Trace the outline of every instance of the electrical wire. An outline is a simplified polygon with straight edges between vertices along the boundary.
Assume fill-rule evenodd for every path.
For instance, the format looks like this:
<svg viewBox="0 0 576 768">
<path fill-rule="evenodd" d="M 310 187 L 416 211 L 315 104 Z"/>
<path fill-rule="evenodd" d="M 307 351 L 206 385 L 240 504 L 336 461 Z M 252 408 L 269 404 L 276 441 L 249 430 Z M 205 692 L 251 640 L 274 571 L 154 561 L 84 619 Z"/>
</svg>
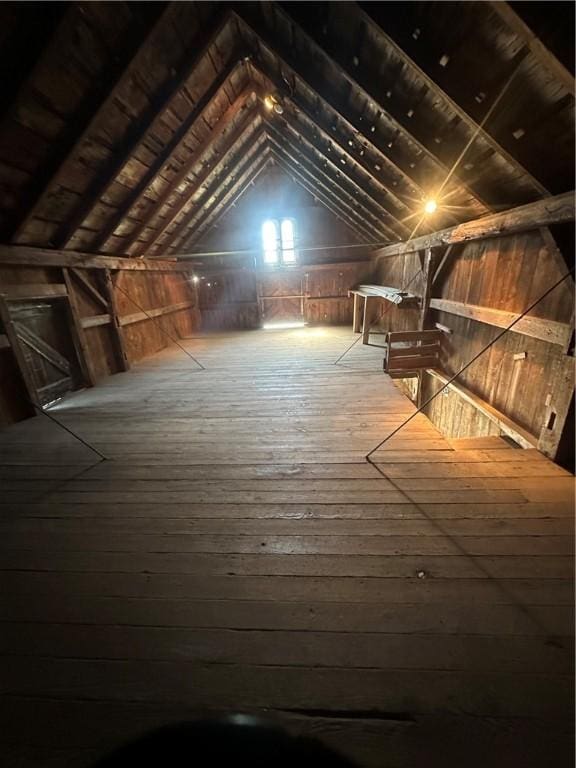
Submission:
<svg viewBox="0 0 576 768">
<path fill-rule="evenodd" d="M 531 304 L 513 321 L 505 328 L 501 331 L 486 345 L 476 354 L 456 373 L 433 395 L 429 398 L 401 424 L 388 435 L 365 456 L 366 461 L 372 464 L 376 464 L 370 457 L 378 450 L 421 412 L 426 407 L 449 386 L 482 355 L 517 324 L 524 317 L 563 282 L 574 273 L 574 268 L 565 274 L 548 289 L 535 301 Z"/>
<path fill-rule="evenodd" d="M 167 332 L 157 320 L 156 318 L 151 315 L 126 292 L 123 288 L 115 284 L 115 288 L 121 292 L 141 311 L 150 319 L 154 321 L 159 329 L 177 346 L 203 370 L 206 370 L 205 366 L 196 359 L 185 347 L 181 345 L 177 339 Z"/>
<path fill-rule="evenodd" d="M 107 457 L 85 440 L 45 410 L 38 404 L 33 402 L 30 398 L 27 398 L 32 407 L 44 416 L 50 420 L 63 430 L 69 434 L 91 451 L 100 457 L 100 461 L 106 461 Z"/>
</svg>

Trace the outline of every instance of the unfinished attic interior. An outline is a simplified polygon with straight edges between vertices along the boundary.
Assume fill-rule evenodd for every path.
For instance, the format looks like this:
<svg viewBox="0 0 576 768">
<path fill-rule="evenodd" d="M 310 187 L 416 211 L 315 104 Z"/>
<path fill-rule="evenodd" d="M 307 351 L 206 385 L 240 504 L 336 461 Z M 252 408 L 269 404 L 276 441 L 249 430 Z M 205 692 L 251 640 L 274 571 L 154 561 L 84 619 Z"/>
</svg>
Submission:
<svg viewBox="0 0 576 768">
<path fill-rule="evenodd" d="M 569 768 L 573 759 L 574 264 L 574 4 L 566 2 L 119 2 L 5 2 L 0 5 L 0 569 L 1 763 L 20 768 L 86 768 L 162 725 L 190 723 L 142 746 L 148 763 L 129 752 L 107 765 L 176 765 L 171 756 L 210 751 L 211 764 L 350 766 L 357 768 Z"/>
</svg>

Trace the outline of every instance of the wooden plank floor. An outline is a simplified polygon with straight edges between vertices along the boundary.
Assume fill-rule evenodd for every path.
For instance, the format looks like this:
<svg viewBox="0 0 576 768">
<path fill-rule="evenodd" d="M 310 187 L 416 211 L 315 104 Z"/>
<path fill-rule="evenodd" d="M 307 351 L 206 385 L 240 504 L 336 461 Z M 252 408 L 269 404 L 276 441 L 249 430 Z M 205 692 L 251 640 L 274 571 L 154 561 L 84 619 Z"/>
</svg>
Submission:
<svg viewBox="0 0 576 768">
<path fill-rule="evenodd" d="M 158 724 L 214 711 L 260 711 L 295 732 L 316 735 L 368 768 L 568 765 L 571 757 L 573 478 L 535 451 L 516 450 L 502 439 L 445 440 L 424 416 L 418 416 L 375 455 L 381 472 L 364 460 L 365 453 L 413 413 L 413 406 L 381 371 L 381 352 L 359 344 L 338 367 L 333 362 L 354 337 L 347 329 L 312 328 L 208 335 L 184 342 L 206 367 L 204 372 L 174 347 L 61 403 L 50 412 L 108 457 L 104 462 L 44 417 L 16 425 L 0 434 L 1 681 L 4 765 L 83 767 L 113 744 Z"/>
</svg>

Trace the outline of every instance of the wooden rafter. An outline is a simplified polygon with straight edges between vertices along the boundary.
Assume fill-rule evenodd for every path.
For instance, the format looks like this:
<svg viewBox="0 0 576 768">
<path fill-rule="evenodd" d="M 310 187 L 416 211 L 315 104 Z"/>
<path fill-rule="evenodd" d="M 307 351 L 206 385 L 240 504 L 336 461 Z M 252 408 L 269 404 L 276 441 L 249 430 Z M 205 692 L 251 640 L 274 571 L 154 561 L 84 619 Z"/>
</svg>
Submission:
<svg viewBox="0 0 576 768">
<path fill-rule="evenodd" d="M 362 208 L 358 203 L 354 206 L 355 201 L 343 190 L 338 188 L 333 180 L 325 176 L 321 168 L 304 158 L 295 156 L 293 149 L 287 147 L 285 143 L 272 138 L 272 145 L 293 165 L 299 167 L 306 176 L 315 180 L 317 186 L 320 190 L 324 189 L 329 196 L 345 205 L 351 216 L 359 219 L 361 226 L 365 227 L 380 241 L 384 239 L 391 239 L 390 234 L 386 234 L 387 230 L 383 230 Z"/>
<path fill-rule="evenodd" d="M 240 135 L 235 140 L 230 142 L 230 146 L 223 154 L 219 156 L 217 164 L 207 170 L 202 176 L 202 180 L 198 179 L 191 188 L 186 190 L 185 203 L 180 210 L 185 210 L 194 196 L 209 177 L 215 174 L 219 174 L 217 178 L 221 179 L 220 172 L 221 168 L 230 162 L 230 156 L 236 153 L 241 153 L 243 148 L 248 141 L 259 139 L 254 134 L 260 124 L 250 122 L 242 127 L 238 132 Z M 165 238 L 162 242 L 162 248 L 168 248 L 181 234 L 188 225 L 188 221 L 191 215 L 194 215 L 194 205 L 192 204 L 191 210 L 184 215 L 181 220 Z M 166 231 L 167 227 L 164 227 L 150 242 L 148 248 L 152 248 Z"/>
<path fill-rule="evenodd" d="M 376 228 L 383 228 L 388 239 L 398 238 L 398 233 L 381 220 L 380 209 L 370 206 L 372 198 L 366 199 L 360 186 L 351 180 L 343 173 L 330 156 L 322 155 L 303 136 L 299 136 L 296 132 L 288 131 L 283 134 L 275 129 L 273 124 L 269 122 L 271 135 L 275 135 L 277 141 L 286 143 L 304 159 L 315 166 L 316 172 L 329 181 L 330 185 L 336 187 L 347 196 L 350 204 L 353 208 L 361 208 L 368 222 L 376 220 Z M 332 177 L 323 167 L 323 163 L 330 167 L 337 178 Z M 344 183 L 339 179 L 341 175 Z M 297 144 L 298 139 L 302 139 Z"/>
<path fill-rule="evenodd" d="M 69 167 L 69 163 L 85 140 L 93 131 L 114 100 L 126 81 L 130 71 L 144 54 L 157 32 L 172 12 L 170 5 L 164 8 L 160 7 L 162 11 L 151 28 L 147 29 L 144 37 L 125 47 L 126 58 L 115 60 L 107 77 L 103 77 L 97 85 L 97 93 L 90 104 L 85 107 L 76 118 L 69 123 L 68 129 L 47 163 L 46 168 L 36 175 L 26 199 L 25 207 L 20 213 L 17 221 L 5 236 L 6 240 L 17 240 L 23 233 L 30 221 L 42 207 L 55 186 L 61 182 Z"/>
<path fill-rule="evenodd" d="M 327 94 L 326 84 L 320 81 L 315 68 L 309 68 L 304 74 L 301 63 L 284 47 L 280 53 L 278 49 L 278 42 L 272 43 L 267 40 L 265 31 L 259 27 L 257 31 L 251 25 L 254 20 L 247 21 L 243 16 L 242 23 L 246 31 L 256 37 L 260 43 L 268 50 L 282 68 L 296 76 L 305 83 L 307 87 L 317 95 L 325 105 L 335 112 L 342 121 L 349 132 L 362 137 L 362 141 L 371 146 L 388 165 L 393 164 L 398 175 L 409 181 L 413 189 L 422 189 L 415 176 L 415 170 L 407 163 L 401 163 L 399 158 L 393 163 L 391 159 L 380 149 L 375 144 L 375 137 L 365 134 L 365 124 L 359 122 L 358 115 L 353 115 L 351 109 L 340 103 L 336 106 L 333 100 Z M 396 129 L 404 134 L 409 142 L 415 145 L 420 153 L 424 153 L 434 165 L 439 178 L 445 178 L 449 171 L 442 161 L 426 147 L 416 140 L 407 127 L 396 120 L 387 112 Z M 454 187 L 461 188 L 478 203 L 482 211 L 489 211 L 491 207 L 456 174 Z M 366 100 L 377 103 L 369 93 L 347 74 L 343 72 L 349 87 L 362 94 Z M 315 41 L 298 28 L 300 34 L 309 40 L 316 53 L 341 69 Z M 376 184 L 381 183 L 377 177 L 373 177 Z"/>
<path fill-rule="evenodd" d="M 184 249 L 197 240 L 207 231 L 209 225 L 215 223 L 215 217 L 220 218 L 225 215 L 231 206 L 235 204 L 261 173 L 269 163 L 269 156 L 270 152 L 267 148 L 264 153 L 260 154 L 256 159 L 252 161 L 220 199 L 216 201 L 212 209 L 205 212 L 200 222 L 193 230 L 188 237 L 182 239 L 180 247 Z"/>
<path fill-rule="evenodd" d="M 358 8 L 359 15 L 376 30 L 401 59 L 404 65 L 412 70 L 415 75 L 421 79 L 423 85 L 431 90 L 466 124 L 471 135 L 475 135 L 482 140 L 512 168 L 512 176 L 520 175 L 531 185 L 535 195 L 542 196 L 549 194 L 545 187 L 536 179 L 517 161 L 467 113 L 460 107 L 430 78 L 418 66 L 373 20 L 366 12 Z M 370 85 L 361 78 L 359 71 L 352 73 L 349 60 L 345 58 L 344 51 L 330 45 L 329 35 L 322 46 L 306 32 L 301 31 L 319 54 L 330 60 L 340 71 L 352 88 L 362 92 L 366 99 L 373 103 L 378 110 L 385 112 L 402 130 L 406 131 L 412 141 L 418 141 L 414 135 L 414 124 L 409 125 L 407 115 L 396 111 L 390 105 L 381 104 L 371 91 Z M 432 149 L 421 142 L 418 142 L 421 149 L 435 162 L 447 170 L 442 161 Z M 468 190 L 475 197 L 479 199 L 477 192 Z M 276 13 L 287 15 L 278 8 Z M 468 186 L 460 179 L 461 186 Z"/>
<path fill-rule="evenodd" d="M 270 152 L 267 151 L 262 163 L 258 165 L 241 186 L 239 190 L 234 190 L 234 196 L 229 192 L 216 209 L 212 211 L 199 234 L 204 235 L 222 218 L 227 214 L 230 208 L 234 207 L 249 188 L 254 185 L 259 176 L 265 171 L 270 164 Z"/>
<path fill-rule="evenodd" d="M 308 153 L 316 156 L 320 155 L 325 162 L 337 170 L 365 201 L 367 205 L 378 211 L 378 216 L 384 219 L 383 223 L 395 237 L 405 236 L 410 230 L 393 214 L 384 205 L 372 192 L 370 184 L 373 176 L 364 176 L 360 179 L 356 178 L 355 170 L 357 165 L 355 159 L 345 150 L 339 155 L 331 151 L 333 143 L 326 145 L 326 141 L 331 138 L 315 124 L 307 126 L 308 130 L 302 130 L 297 116 L 300 111 L 290 99 L 284 99 L 284 105 L 285 109 L 281 117 L 274 116 L 273 120 L 282 122 L 294 138 L 298 141 L 302 141 L 308 147 Z"/>
<path fill-rule="evenodd" d="M 273 154 L 279 166 L 293 179 L 293 181 L 311 195 L 333 215 L 339 220 L 343 222 L 359 239 L 361 243 L 368 243 L 372 240 L 367 234 L 364 228 L 359 226 L 355 221 L 350 219 L 347 213 L 343 211 L 328 198 L 316 187 L 300 176 L 299 172 L 280 155 Z"/>
<path fill-rule="evenodd" d="M 274 88 L 283 94 L 283 102 L 290 104 L 293 120 L 298 122 L 298 130 L 302 131 L 302 122 L 307 126 L 309 139 L 330 159 L 327 147 L 330 146 L 330 153 L 334 148 L 345 160 L 347 164 L 340 169 L 352 178 L 352 170 L 361 171 L 366 191 L 381 208 L 386 216 L 399 223 L 398 216 L 404 216 L 412 211 L 410 206 L 374 173 L 374 169 L 364 157 L 358 154 L 353 154 L 347 141 L 336 131 L 331 131 L 326 121 L 322 119 L 298 96 L 298 92 L 290 93 L 287 89 L 284 80 L 274 73 L 253 62 L 252 67 Z M 417 198 L 419 194 L 423 196 L 424 192 L 410 180 L 412 195 Z M 373 196 L 369 185 L 370 181 L 379 192 L 386 202 Z M 345 122 L 341 115 L 334 110 L 334 120 Z M 384 156 L 381 160 L 382 166 L 390 165 L 390 161 Z M 393 174 L 397 177 L 398 171 L 394 166 Z M 369 181 L 366 185 L 366 175 Z"/>
<path fill-rule="evenodd" d="M 177 130 L 166 146 L 157 156 L 142 179 L 135 185 L 127 199 L 119 208 L 106 225 L 101 228 L 90 244 L 89 250 L 96 251 L 105 246 L 124 218 L 130 216 L 131 211 L 136 208 L 145 196 L 148 190 L 166 169 L 175 153 L 181 148 L 193 125 L 212 104 L 234 76 L 242 68 L 242 62 L 231 62 L 221 71 L 205 91 L 186 117 L 180 124 Z"/>
<path fill-rule="evenodd" d="M 295 156 L 285 145 L 282 141 L 276 138 L 271 138 L 272 145 L 278 153 L 282 155 L 292 167 L 297 167 L 305 178 L 314 182 L 315 186 L 341 207 L 348 212 L 350 218 L 357 219 L 359 225 L 367 229 L 376 242 L 392 238 L 362 211 L 358 210 L 346 194 L 339 190 L 332 179 L 322 180 L 323 173 L 317 166 L 311 169 L 306 160 Z"/>
<path fill-rule="evenodd" d="M 247 164 L 258 150 L 263 142 L 264 134 L 260 132 L 246 152 L 241 151 L 245 148 L 236 144 L 234 148 L 236 153 L 227 170 L 226 174 L 216 172 L 220 164 L 211 170 L 214 177 L 202 193 L 201 198 L 194 203 L 179 222 L 176 235 L 172 238 L 172 232 L 166 241 L 155 245 L 156 253 L 164 251 L 170 247 L 174 241 L 180 239 L 185 231 L 194 227 L 199 216 L 203 216 L 208 208 L 212 206 L 219 195 L 223 186 L 229 183 L 240 175 Z M 185 201 L 189 204 L 191 196 L 187 196 Z M 149 253 L 148 248 L 145 253 Z"/>
<path fill-rule="evenodd" d="M 214 126 L 209 136 L 197 147 L 156 200 L 145 220 L 135 227 L 126 240 L 124 247 L 128 252 L 144 229 L 153 225 L 171 197 L 186 179 L 194 167 L 215 144 L 229 128 L 232 123 L 246 106 L 253 92 L 251 85 L 242 91 Z M 169 227 L 172 222 L 180 212 L 186 201 L 186 197 L 178 198 L 167 212 L 165 217 L 162 221 L 163 230 Z"/>
<path fill-rule="evenodd" d="M 286 157 L 275 150 L 273 150 L 274 157 L 285 171 L 310 194 L 320 202 L 334 215 L 341 220 L 360 237 L 363 242 L 370 242 L 371 238 L 367 235 L 365 226 L 354 219 L 350 217 L 348 209 L 342 209 L 341 203 L 336 202 L 318 187 L 317 179 L 311 179 L 302 175 L 300 168 L 295 166 Z"/>
<path fill-rule="evenodd" d="M 202 195 L 202 200 L 197 201 L 190 209 L 179 225 L 179 235 L 175 240 L 180 242 L 188 237 L 190 232 L 195 231 L 217 205 L 222 197 L 226 195 L 229 189 L 235 187 L 239 182 L 240 178 L 244 176 L 247 168 L 250 169 L 255 162 L 254 155 L 258 153 L 261 148 L 265 138 L 264 133 L 260 133 L 246 152 L 239 151 L 229 170 L 226 174 L 218 174 L 204 191 Z M 158 244 L 156 253 L 166 250 L 164 244 Z"/>
<path fill-rule="evenodd" d="M 90 212 L 136 150 L 147 134 L 169 106 L 173 98 L 189 79 L 204 57 L 208 55 L 209 50 L 226 25 L 230 22 L 230 16 L 227 11 L 215 24 L 206 37 L 198 52 L 182 64 L 180 68 L 156 95 L 151 98 L 150 103 L 138 120 L 133 120 L 123 140 L 103 169 L 92 182 L 73 212 L 62 224 L 55 236 L 54 243 L 57 248 L 66 247 Z"/>
<path fill-rule="evenodd" d="M 530 50 L 535 57 L 569 92 L 574 93 L 575 80 L 572 74 L 542 42 L 537 36 L 518 15 L 509 4 L 503 0 L 489 0 L 489 4 L 502 20 Z"/>
</svg>

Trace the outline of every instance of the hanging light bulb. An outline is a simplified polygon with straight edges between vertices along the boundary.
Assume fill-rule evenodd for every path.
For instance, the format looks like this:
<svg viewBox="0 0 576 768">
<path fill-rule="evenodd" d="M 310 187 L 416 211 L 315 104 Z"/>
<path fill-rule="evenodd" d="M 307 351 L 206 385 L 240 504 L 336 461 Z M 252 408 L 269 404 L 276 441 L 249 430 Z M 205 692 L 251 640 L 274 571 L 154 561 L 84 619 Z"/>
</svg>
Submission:
<svg viewBox="0 0 576 768">
<path fill-rule="evenodd" d="M 425 202 L 424 207 L 424 212 L 429 215 L 433 214 L 437 209 L 437 202 L 433 199 L 429 199 Z"/>
</svg>

